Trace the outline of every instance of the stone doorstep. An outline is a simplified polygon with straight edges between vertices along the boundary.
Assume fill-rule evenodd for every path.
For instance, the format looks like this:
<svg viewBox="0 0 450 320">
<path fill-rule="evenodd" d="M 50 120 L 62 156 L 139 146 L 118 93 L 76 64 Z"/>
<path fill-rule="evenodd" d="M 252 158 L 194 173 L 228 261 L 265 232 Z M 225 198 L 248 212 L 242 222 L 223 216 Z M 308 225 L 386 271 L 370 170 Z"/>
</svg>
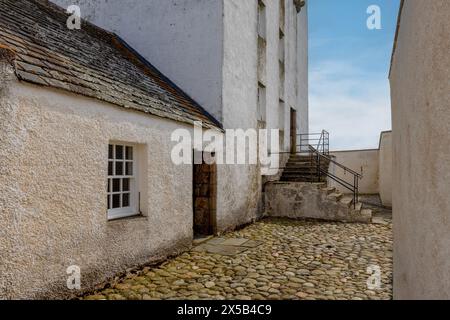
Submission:
<svg viewBox="0 0 450 320">
<path fill-rule="evenodd" d="M 213 238 L 210 240 L 208 242 L 209 245 L 219 245 L 223 243 L 223 242 L 227 240 L 227 238 L 219 237 L 215 237 L 217 238 Z"/>
<path fill-rule="evenodd" d="M 375 224 L 385 225 L 389 225 L 389 221 L 382 217 L 375 216 L 377 217 L 372 217 L 372 223 Z"/>
<path fill-rule="evenodd" d="M 197 246 L 212 239 L 214 237 L 212 236 L 207 236 L 203 237 L 195 238 L 193 241 L 193 246 Z"/>
<path fill-rule="evenodd" d="M 214 254 L 219 254 L 223 255 L 232 256 L 243 252 L 251 248 L 255 248 L 263 243 L 262 241 L 251 240 L 243 238 L 225 238 L 220 237 L 207 240 L 196 246 L 192 251 L 202 252 L 206 252 Z"/>
<path fill-rule="evenodd" d="M 231 239 L 227 239 L 221 243 L 221 245 L 230 246 L 241 246 L 247 242 L 248 241 L 249 241 L 248 239 L 238 238 L 229 238 Z"/>
</svg>

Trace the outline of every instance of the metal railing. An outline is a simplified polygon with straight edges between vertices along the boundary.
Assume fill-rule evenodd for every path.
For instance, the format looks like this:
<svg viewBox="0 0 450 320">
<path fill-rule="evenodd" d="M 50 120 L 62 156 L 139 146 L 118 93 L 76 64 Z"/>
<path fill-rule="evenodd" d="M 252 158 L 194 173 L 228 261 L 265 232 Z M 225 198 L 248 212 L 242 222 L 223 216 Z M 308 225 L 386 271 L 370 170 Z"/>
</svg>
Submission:
<svg viewBox="0 0 450 320">
<path fill-rule="evenodd" d="M 310 181 L 315 182 L 323 182 L 321 178 L 325 177 L 336 182 L 352 193 L 353 197 L 353 205 L 355 209 L 359 199 L 359 181 L 363 178 L 362 174 L 355 171 L 334 160 L 330 153 L 329 143 L 330 141 L 329 134 L 325 129 L 321 133 L 305 134 L 299 134 L 296 136 L 300 137 L 299 142 L 296 147 L 296 152 L 278 152 L 277 154 L 305 155 L 309 156 L 310 177 Z M 352 180 L 348 181 L 329 171 L 329 165 L 332 164 L 338 168 L 343 170 L 344 174 L 348 174 L 352 175 Z M 322 167 L 326 165 L 327 171 Z"/>
<path fill-rule="evenodd" d="M 329 155 L 330 152 L 329 147 L 329 134 L 325 129 L 321 133 L 303 134 L 298 134 L 299 138 L 299 143 L 297 146 L 299 153 L 309 153 L 309 146 L 315 146 L 318 151 L 325 155 Z"/>
<path fill-rule="evenodd" d="M 324 177 L 332 180 L 339 184 L 352 193 L 354 209 L 359 201 L 359 180 L 362 179 L 362 175 L 334 160 L 330 155 L 329 141 L 330 143 L 329 132 L 323 129 L 321 133 L 303 134 L 299 134 L 299 143 L 297 146 L 297 154 L 308 154 L 310 157 L 310 165 L 311 169 L 315 168 L 315 170 L 311 170 L 310 169 L 311 181 L 317 180 L 317 182 L 321 182 Z M 345 172 L 343 173 L 352 175 L 352 181 L 345 180 L 334 173 L 331 173 L 328 169 L 330 164 L 332 164 Z M 322 167 L 326 164 L 327 171 Z"/>
<path fill-rule="evenodd" d="M 317 181 L 321 182 L 323 176 L 332 180 L 336 182 L 345 188 L 352 192 L 353 198 L 353 205 L 355 209 L 359 199 L 359 180 L 362 179 L 362 175 L 332 159 L 330 156 L 325 155 L 310 145 L 309 147 L 310 151 L 311 159 L 315 160 L 316 167 Z M 334 174 L 329 172 L 329 170 L 324 170 L 321 166 L 325 163 L 331 163 L 344 171 L 344 173 L 350 173 L 353 177 L 353 182 L 350 182 L 341 178 Z M 313 163 L 313 160 L 310 161 Z"/>
</svg>

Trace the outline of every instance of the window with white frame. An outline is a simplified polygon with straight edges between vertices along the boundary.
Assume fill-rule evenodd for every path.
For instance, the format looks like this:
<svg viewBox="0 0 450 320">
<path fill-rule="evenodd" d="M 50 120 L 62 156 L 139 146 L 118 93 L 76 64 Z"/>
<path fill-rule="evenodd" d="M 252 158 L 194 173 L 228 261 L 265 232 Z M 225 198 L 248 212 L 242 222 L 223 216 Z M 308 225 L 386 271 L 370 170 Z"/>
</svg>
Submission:
<svg viewBox="0 0 450 320">
<path fill-rule="evenodd" d="M 136 145 L 116 143 L 109 144 L 108 157 L 108 171 L 107 194 L 108 219 L 115 219 L 132 216 L 139 214 L 139 199 L 137 187 L 136 176 L 137 165 L 136 158 Z"/>
</svg>

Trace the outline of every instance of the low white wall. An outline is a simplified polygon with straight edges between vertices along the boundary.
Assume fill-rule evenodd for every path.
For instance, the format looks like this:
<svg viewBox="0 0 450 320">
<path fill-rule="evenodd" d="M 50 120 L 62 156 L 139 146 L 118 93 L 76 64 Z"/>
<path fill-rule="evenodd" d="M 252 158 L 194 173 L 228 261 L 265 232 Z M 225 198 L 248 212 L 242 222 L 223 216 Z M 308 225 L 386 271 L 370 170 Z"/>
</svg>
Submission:
<svg viewBox="0 0 450 320">
<path fill-rule="evenodd" d="M 359 192 L 362 194 L 375 194 L 379 193 L 378 179 L 379 171 L 379 154 L 378 150 L 356 150 L 352 151 L 344 151 L 332 152 L 331 154 L 337 162 L 363 175 L 363 177 L 359 183 Z M 342 179 L 353 184 L 353 175 L 336 166 L 331 163 L 330 166 L 330 172 Z M 331 185 L 336 187 L 340 191 L 344 193 L 349 193 L 350 191 L 339 184 L 335 182 L 331 183 Z"/>
<path fill-rule="evenodd" d="M 363 177 L 359 183 L 359 190 L 361 194 L 379 194 L 381 199 L 382 205 L 388 207 L 392 207 L 392 165 L 392 131 L 381 132 L 380 139 L 379 150 L 357 150 L 339 151 L 331 152 L 331 154 L 337 162 L 359 173 L 362 173 Z M 344 170 L 330 163 L 330 172 L 342 179 L 353 184 L 353 175 L 344 172 Z M 337 188 L 340 192 L 349 193 L 349 190 L 330 179 L 330 185 Z"/>
</svg>

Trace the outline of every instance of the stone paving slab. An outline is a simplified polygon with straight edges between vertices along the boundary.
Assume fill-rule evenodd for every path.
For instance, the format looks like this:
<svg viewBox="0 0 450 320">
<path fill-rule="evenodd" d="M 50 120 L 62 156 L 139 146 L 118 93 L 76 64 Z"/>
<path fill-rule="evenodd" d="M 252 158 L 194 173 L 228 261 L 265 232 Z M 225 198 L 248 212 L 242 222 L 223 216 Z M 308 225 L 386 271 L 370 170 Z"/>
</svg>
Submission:
<svg viewBox="0 0 450 320">
<path fill-rule="evenodd" d="M 212 237 L 214 236 L 203 236 L 205 237 L 194 238 L 193 242 L 193 246 L 196 246 L 208 241 L 214 238 Z"/>
<path fill-rule="evenodd" d="M 226 242 L 227 238 L 219 237 L 215 238 L 214 238 L 208 241 L 208 244 L 212 245 L 216 245 L 217 243 L 217 245 L 222 244 L 225 240 Z"/>
<path fill-rule="evenodd" d="M 280 299 L 299 300 L 385 300 L 392 299 L 392 224 L 368 224 L 298 221 L 283 219 L 265 219 L 243 229 L 211 240 L 154 268 L 145 268 L 136 274 L 129 274 L 118 283 L 83 298 L 86 299 L 127 299 L 136 300 L 159 299 L 201 299 L 276 300 Z M 381 270 L 379 287 L 368 287 L 368 280 L 371 275 L 367 268 L 376 266 Z M 227 239 L 249 239 L 240 246 L 222 246 Z M 201 250 L 201 246 L 210 246 L 207 251 Z M 250 245 L 260 244 L 253 247 L 243 247 Z M 236 240 L 227 243 L 238 243 Z"/>
<path fill-rule="evenodd" d="M 387 219 L 383 217 L 377 216 L 376 216 L 372 218 L 372 223 L 377 224 L 385 225 L 389 225 L 390 224 L 390 220 Z"/>
<path fill-rule="evenodd" d="M 260 245 L 263 244 L 263 241 L 248 240 L 248 241 L 243 244 L 242 243 L 242 247 L 251 248 L 255 248 Z"/>
<path fill-rule="evenodd" d="M 222 242 L 221 245 L 230 246 L 241 246 L 245 244 L 245 243 L 249 241 L 249 239 L 241 238 L 230 238 L 232 239 L 228 239 Z"/>
</svg>

